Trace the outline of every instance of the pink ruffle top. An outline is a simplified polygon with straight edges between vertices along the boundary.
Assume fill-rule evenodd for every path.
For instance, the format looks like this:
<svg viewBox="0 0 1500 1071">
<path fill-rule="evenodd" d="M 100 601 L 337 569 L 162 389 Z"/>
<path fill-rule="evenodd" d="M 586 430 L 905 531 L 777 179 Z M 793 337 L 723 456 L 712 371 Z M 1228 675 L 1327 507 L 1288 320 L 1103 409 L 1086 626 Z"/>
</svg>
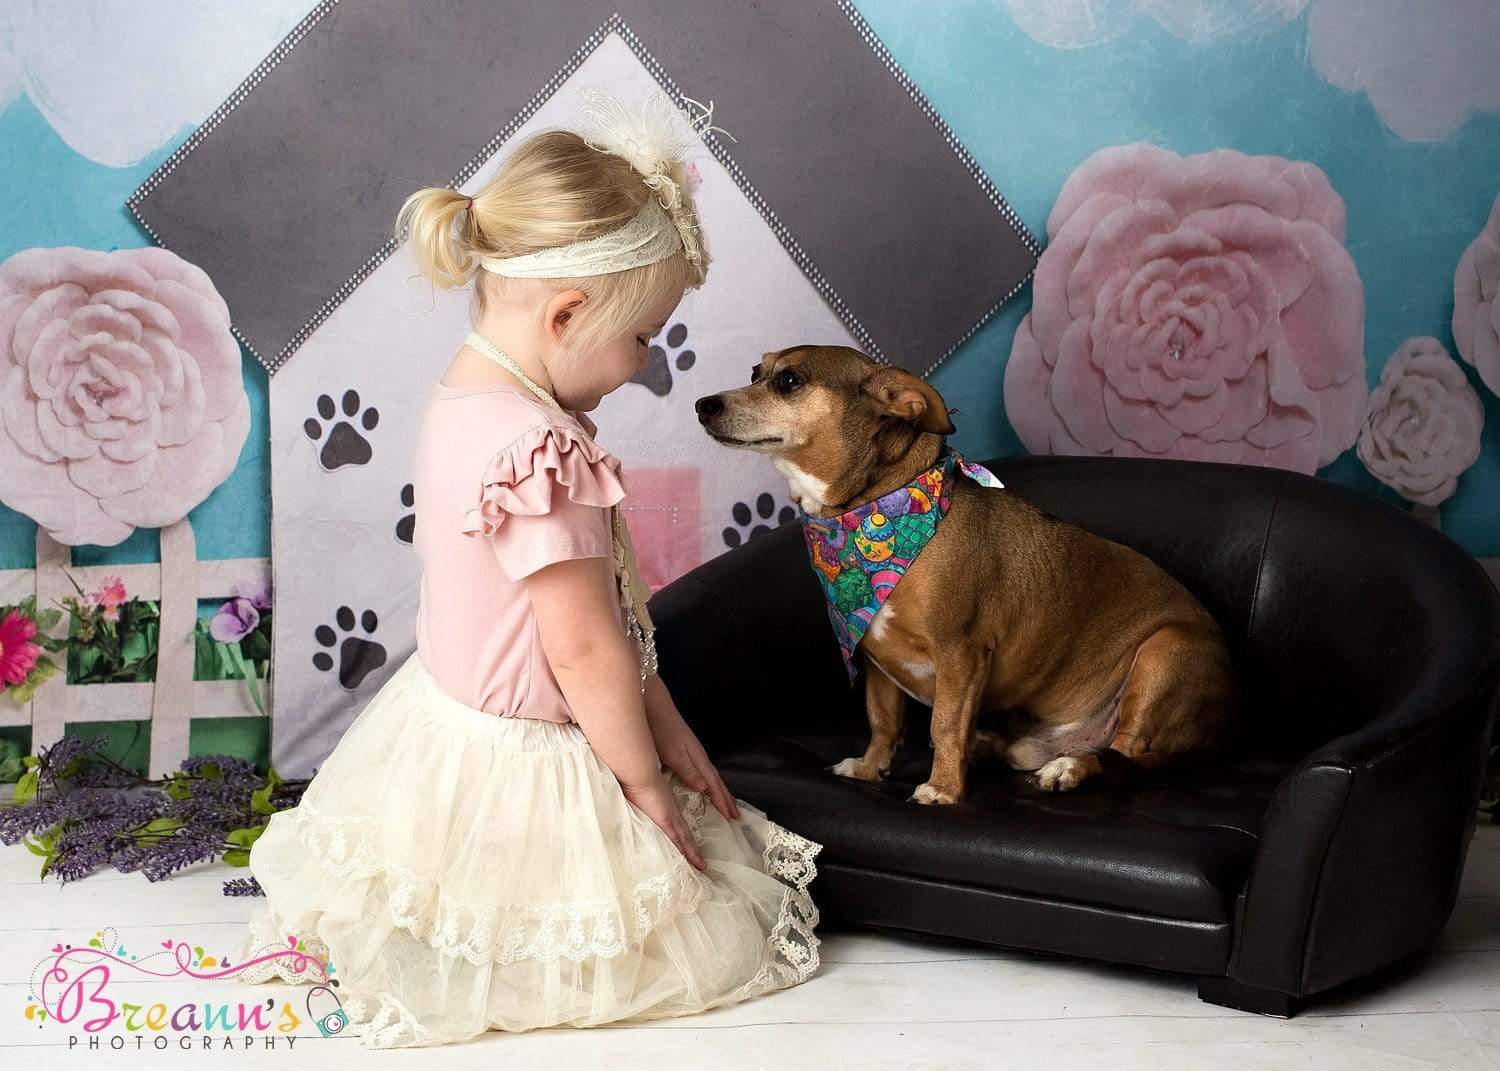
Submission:
<svg viewBox="0 0 1500 1071">
<path fill-rule="evenodd" d="M 505 385 L 452 386 L 438 381 L 423 414 L 417 440 L 414 470 L 415 550 L 421 563 L 417 628 L 417 655 L 445 692 L 466 704 L 498 715 L 568 722 L 574 720 L 543 651 L 524 578 L 547 564 L 568 559 L 612 555 L 609 507 L 626 496 L 619 461 L 594 442 L 595 425 L 582 413 L 559 414 L 531 395 Z"/>
</svg>

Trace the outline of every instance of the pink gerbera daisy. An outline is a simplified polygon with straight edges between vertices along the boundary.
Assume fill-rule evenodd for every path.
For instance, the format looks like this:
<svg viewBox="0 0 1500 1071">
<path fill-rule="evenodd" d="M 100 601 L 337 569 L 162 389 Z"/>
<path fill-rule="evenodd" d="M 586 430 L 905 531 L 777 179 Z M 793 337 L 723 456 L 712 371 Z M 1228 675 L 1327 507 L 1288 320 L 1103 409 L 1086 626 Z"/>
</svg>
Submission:
<svg viewBox="0 0 1500 1071">
<path fill-rule="evenodd" d="M 0 685 L 10 686 L 22 683 L 30 673 L 40 654 L 40 647 L 29 640 L 36 632 L 36 624 L 18 610 L 11 610 L 0 622 Z"/>
</svg>

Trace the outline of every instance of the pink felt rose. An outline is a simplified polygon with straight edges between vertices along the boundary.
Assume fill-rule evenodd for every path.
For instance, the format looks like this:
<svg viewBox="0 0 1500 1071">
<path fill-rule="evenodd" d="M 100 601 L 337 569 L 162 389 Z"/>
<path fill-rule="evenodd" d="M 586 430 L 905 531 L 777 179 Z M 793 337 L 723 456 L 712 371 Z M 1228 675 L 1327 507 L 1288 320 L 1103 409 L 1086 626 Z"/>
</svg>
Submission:
<svg viewBox="0 0 1500 1071">
<path fill-rule="evenodd" d="M 230 331 L 228 309 L 203 271 L 174 254 L 155 247 L 107 253 L 72 247 L 24 249 L 0 264 L 0 502 L 33 517 L 59 543 L 117 545 L 137 527 L 162 527 L 181 519 L 231 473 L 249 430 L 249 404 L 242 382 L 240 349 Z"/>
<path fill-rule="evenodd" d="M 1308 163 L 1222 150 L 1184 157 L 1145 143 L 1102 149 L 1082 164 L 1066 181 L 1047 223 L 1049 243 L 1035 270 L 1033 307 L 1019 326 L 1004 382 L 1006 413 L 1028 451 L 1042 453 L 1162 457 L 1269 465 L 1312 473 L 1354 443 L 1364 411 L 1363 286 L 1344 245 L 1344 205 L 1321 170 Z"/>
<path fill-rule="evenodd" d="M 1500 197 L 1496 197 L 1487 223 L 1462 254 L 1455 271 L 1452 328 L 1457 349 L 1464 360 L 1478 369 L 1481 379 L 1492 392 L 1500 395 L 1500 302 L 1496 299 L 1500 291 Z"/>
<path fill-rule="evenodd" d="M 1479 398 L 1462 370 L 1434 337 L 1408 338 L 1383 368 L 1379 385 L 1370 395 L 1367 413 L 1357 444 L 1357 454 L 1370 473 L 1412 502 L 1435 507 L 1455 493 L 1458 477 L 1478 459 L 1484 414 Z"/>
</svg>

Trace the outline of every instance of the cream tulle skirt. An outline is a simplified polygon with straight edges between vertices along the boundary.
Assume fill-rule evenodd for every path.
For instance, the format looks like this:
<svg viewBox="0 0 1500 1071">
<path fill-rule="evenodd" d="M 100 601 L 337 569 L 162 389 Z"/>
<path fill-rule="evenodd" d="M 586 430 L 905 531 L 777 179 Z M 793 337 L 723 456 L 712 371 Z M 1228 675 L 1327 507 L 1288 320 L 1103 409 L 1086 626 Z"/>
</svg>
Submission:
<svg viewBox="0 0 1500 1071">
<path fill-rule="evenodd" d="M 468 1038 L 490 1029 L 517 1031 L 563 1024 L 579 1026 L 689 1014 L 801 983 L 818 968 L 817 909 L 807 891 L 821 846 L 776 824 L 742 801 L 739 820 L 727 821 L 700 795 L 666 773 L 708 866 L 695 871 L 660 829 L 630 804 L 577 725 L 487 715 L 446 695 L 414 654 L 389 680 L 350 726 L 294 808 L 276 813 L 251 851 L 249 867 L 267 895 L 238 951 L 241 964 L 300 939 L 303 951 L 331 962 L 348 1027 L 369 1048 L 429 1045 Z M 246 967 L 239 981 L 321 981 L 321 965 L 281 959 Z"/>
</svg>

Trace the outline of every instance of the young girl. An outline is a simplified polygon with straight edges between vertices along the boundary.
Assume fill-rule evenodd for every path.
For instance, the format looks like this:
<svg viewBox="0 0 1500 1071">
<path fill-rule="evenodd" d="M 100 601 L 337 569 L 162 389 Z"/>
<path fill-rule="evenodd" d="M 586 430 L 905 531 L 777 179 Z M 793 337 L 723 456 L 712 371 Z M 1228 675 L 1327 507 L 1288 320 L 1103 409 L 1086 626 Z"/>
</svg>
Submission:
<svg viewBox="0 0 1500 1071">
<path fill-rule="evenodd" d="M 659 95 L 636 115 L 597 91 L 586 95 L 592 137 L 555 129 L 531 136 L 473 198 L 439 187 L 413 193 L 397 215 L 425 274 L 439 286 L 463 285 L 477 264 L 475 328 L 433 388 L 415 447 L 415 549 L 422 563 L 416 649 L 352 723 L 293 809 L 275 813 L 249 856 L 269 903 L 253 920 L 239 962 L 289 946 L 332 961 L 344 1010 L 367 1047 L 426 1045 L 467 1038 L 485 1031 L 587 1025 L 688 1014 L 803 982 L 818 968 L 817 910 L 807 892 L 819 847 L 731 796 L 655 670 L 646 594 L 618 508 L 628 486 L 619 461 L 598 445 L 588 412 L 646 365 L 648 345 L 688 289 L 702 284 L 707 263 L 668 102 Z M 321 980 L 319 965 L 279 958 L 246 968 L 246 980 Z"/>
</svg>

